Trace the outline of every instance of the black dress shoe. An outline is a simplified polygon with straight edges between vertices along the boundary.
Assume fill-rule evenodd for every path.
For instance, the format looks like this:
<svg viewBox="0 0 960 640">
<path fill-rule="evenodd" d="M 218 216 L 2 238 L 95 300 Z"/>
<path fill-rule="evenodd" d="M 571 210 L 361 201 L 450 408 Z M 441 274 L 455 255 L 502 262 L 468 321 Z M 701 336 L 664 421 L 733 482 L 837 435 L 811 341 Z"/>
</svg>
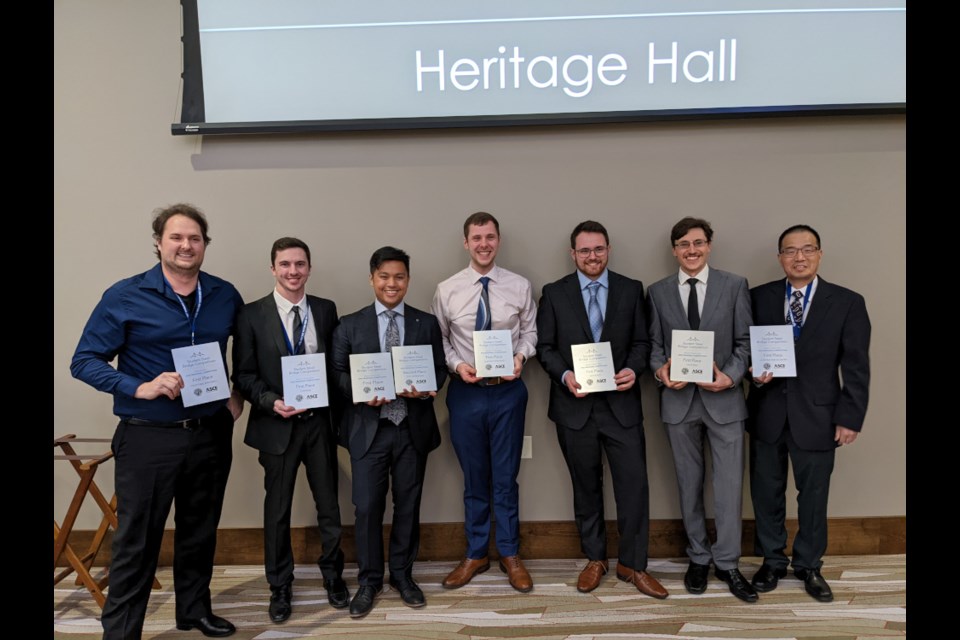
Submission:
<svg viewBox="0 0 960 640">
<path fill-rule="evenodd" d="M 412 608 L 420 608 L 426 605 L 425 597 L 419 586 L 411 578 L 395 579 L 391 576 L 388 582 L 392 588 L 398 591 L 405 605 Z"/>
<path fill-rule="evenodd" d="M 350 603 L 350 595 L 345 581 L 340 577 L 332 579 L 325 579 L 323 585 L 327 592 L 329 604 L 333 607 L 339 609 L 346 608 Z"/>
<path fill-rule="evenodd" d="M 793 571 L 796 577 L 804 582 L 806 592 L 815 599 L 821 602 L 831 602 L 833 598 L 832 590 L 826 581 L 822 576 L 819 569 L 806 569 L 798 568 Z"/>
<path fill-rule="evenodd" d="M 376 587 L 368 585 L 363 585 L 359 587 L 350 604 L 350 616 L 353 618 L 359 618 L 365 616 L 371 611 L 375 599 L 382 591 L 382 585 Z"/>
<path fill-rule="evenodd" d="M 707 583 L 710 566 L 709 564 L 702 565 L 691 561 L 684 577 L 684 586 L 689 593 L 698 595 L 704 593 L 707 587 Z"/>
<path fill-rule="evenodd" d="M 749 603 L 758 601 L 758 595 L 756 591 L 737 568 L 727 570 L 716 569 L 715 576 L 727 584 L 732 594 L 739 599 Z"/>
<path fill-rule="evenodd" d="M 292 586 L 288 584 L 277 588 L 271 587 L 271 594 L 269 608 L 269 615 L 272 622 L 277 623 L 281 623 L 285 621 L 290 617 L 292 609 L 291 605 L 292 595 Z"/>
<path fill-rule="evenodd" d="M 199 629 L 205 636 L 212 637 L 224 637 L 232 635 L 236 630 L 235 626 L 225 619 L 211 613 L 203 617 L 195 619 L 177 619 L 176 624 L 177 630 L 184 630 Z"/>
<path fill-rule="evenodd" d="M 785 577 L 787 572 L 785 568 L 775 568 L 765 563 L 754 575 L 751 582 L 756 591 L 764 593 L 774 590 L 778 585 L 779 579 Z"/>
</svg>

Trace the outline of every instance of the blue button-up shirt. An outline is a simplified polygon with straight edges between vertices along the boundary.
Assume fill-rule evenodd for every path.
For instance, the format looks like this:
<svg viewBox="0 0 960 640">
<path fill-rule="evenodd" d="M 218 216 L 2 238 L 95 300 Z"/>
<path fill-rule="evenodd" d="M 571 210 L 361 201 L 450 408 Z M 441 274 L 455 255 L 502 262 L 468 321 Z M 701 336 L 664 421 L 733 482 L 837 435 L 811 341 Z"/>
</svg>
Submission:
<svg viewBox="0 0 960 640">
<path fill-rule="evenodd" d="M 106 291 L 87 322 L 71 363 L 72 376 L 114 396 L 114 413 L 121 418 L 137 418 L 161 422 L 166 422 L 212 415 L 227 402 L 223 400 L 185 408 L 180 397 L 174 400 L 161 396 L 153 400 L 134 399 L 137 388 L 162 373 L 175 370 L 171 349 L 191 345 L 191 325 L 177 296 L 165 281 L 159 264 L 146 272 L 118 282 Z M 201 271 L 199 278 L 202 294 L 202 303 L 196 321 L 195 344 L 218 342 L 224 358 L 228 339 L 233 333 L 235 315 L 244 304 L 234 285 Z M 117 358 L 116 368 L 108 364 Z"/>
</svg>

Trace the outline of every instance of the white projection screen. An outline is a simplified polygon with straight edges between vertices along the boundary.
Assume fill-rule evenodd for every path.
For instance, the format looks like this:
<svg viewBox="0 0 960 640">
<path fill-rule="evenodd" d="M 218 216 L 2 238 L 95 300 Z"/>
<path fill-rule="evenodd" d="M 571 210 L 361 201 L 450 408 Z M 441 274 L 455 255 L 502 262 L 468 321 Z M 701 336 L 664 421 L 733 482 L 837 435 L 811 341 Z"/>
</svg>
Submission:
<svg viewBox="0 0 960 640">
<path fill-rule="evenodd" d="M 255 133 L 322 130 L 358 130 L 486 126 L 855 113 L 904 113 L 906 109 L 906 0 L 488 0 L 482 3 L 433 0 L 272 0 L 181 0 L 183 21 L 183 104 L 173 134 Z"/>
</svg>

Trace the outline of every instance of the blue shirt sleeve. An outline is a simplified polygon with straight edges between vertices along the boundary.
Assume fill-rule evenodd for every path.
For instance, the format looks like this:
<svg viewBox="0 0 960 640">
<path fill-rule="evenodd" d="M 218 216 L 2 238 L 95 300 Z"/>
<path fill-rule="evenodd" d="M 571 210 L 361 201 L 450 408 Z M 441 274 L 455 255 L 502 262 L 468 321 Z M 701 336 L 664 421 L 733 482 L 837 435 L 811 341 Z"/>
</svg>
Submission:
<svg viewBox="0 0 960 640">
<path fill-rule="evenodd" d="M 71 372 L 74 378 L 81 380 L 101 391 L 112 394 L 121 393 L 133 398 L 142 381 L 127 374 L 122 373 L 109 364 L 115 359 L 125 343 L 125 325 L 126 305 L 121 292 L 114 286 L 105 293 L 91 315 L 82 334 L 71 363 Z"/>
</svg>

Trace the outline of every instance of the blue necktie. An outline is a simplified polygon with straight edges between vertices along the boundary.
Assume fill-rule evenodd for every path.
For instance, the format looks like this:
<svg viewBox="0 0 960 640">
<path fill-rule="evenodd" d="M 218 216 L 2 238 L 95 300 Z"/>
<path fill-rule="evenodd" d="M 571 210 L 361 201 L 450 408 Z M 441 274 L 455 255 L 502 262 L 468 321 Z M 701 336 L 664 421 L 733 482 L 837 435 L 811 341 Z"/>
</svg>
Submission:
<svg viewBox="0 0 960 640">
<path fill-rule="evenodd" d="M 399 425 L 407 415 L 406 398 L 398 397 L 381 407 L 381 418 L 387 419 L 395 425 Z M 384 352 L 390 353 L 393 346 L 400 346 L 400 337 L 398 325 L 396 321 L 397 312 L 389 310 L 385 312 L 389 319 L 388 325 L 385 334 L 385 341 Z"/>
<path fill-rule="evenodd" d="M 479 279 L 482 285 L 482 290 L 478 306 L 475 326 L 475 330 L 490 330 L 492 325 L 488 288 L 488 284 L 490 280 L 488 276 L 484 276 Z"/>
<path fill-rule="evenodd" d="M 588 306 L 588 317 L 594 341 L 599 343 L 602 332 L 603 326 L 603 317 L 597 297 L 600 283 L 596 281 L 589 283 L 587 287 L 590 296 Z"/>
</svg>

